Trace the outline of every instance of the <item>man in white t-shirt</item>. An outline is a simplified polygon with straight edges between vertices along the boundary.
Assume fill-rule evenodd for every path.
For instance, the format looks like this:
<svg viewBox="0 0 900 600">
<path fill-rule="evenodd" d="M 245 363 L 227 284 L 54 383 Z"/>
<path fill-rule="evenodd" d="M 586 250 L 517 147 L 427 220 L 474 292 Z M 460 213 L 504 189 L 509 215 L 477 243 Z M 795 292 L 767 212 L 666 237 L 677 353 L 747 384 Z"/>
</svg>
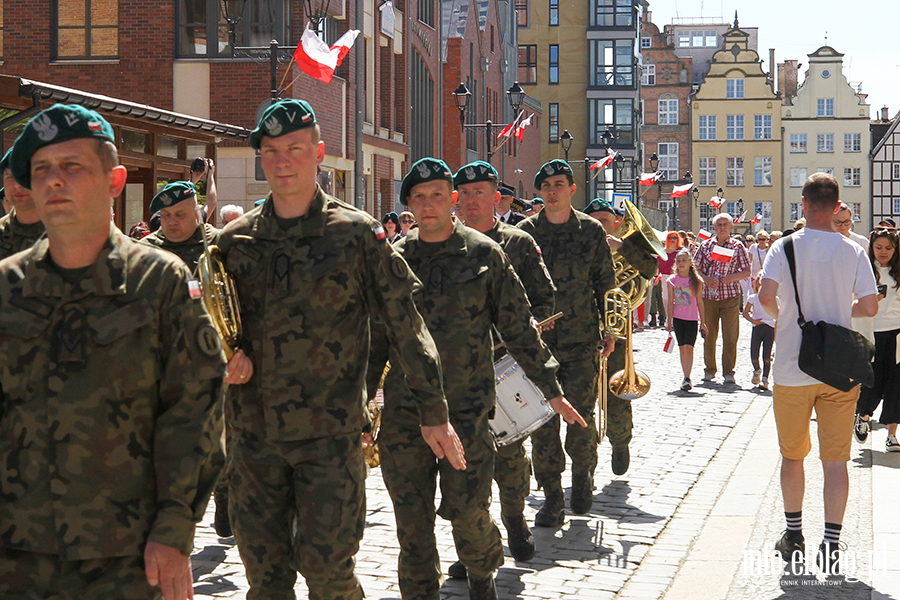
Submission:
<svg viewBox="0 0 900 600">
<path fill-rule="evenodd" d="M 798 360 L 801 340 L 798 313 L 789 266 L 784 251 L 784 243 L 791 238 L 794 249 L 797 285 L 805 320 L 824 321 L 850 328 L 852 317 L 874 316 L 877 311 L 877 288 L 870 262 L 861 247 L 832 229 L 832 216 L 840 209 L 838 183 L 830 174 L 816 173 L 807 179 L 802 192 L 803 212 L 807 219 L 807 227 L 775 243 L 768 252 L 762 271 L 759 298 L 763 306 L 777 320 L 773 404 L 782 457 L 781 481 L 787 529 L 775 547 L 785 561 L 799 563 L 805 551 L 801 515 L 805 481 L 803 460 L 811 448 L 809 426 L 812 409 L 816 410 L 820 451 L 824 474 L 825 535 L 816 558 L 821 570 L 833 574 L 840 569 L 839 537 L 849 489 L 847 472 L 858 387 L 849 392 L 842 392 L 807 375 L 799 369 Z"/>
</svg>

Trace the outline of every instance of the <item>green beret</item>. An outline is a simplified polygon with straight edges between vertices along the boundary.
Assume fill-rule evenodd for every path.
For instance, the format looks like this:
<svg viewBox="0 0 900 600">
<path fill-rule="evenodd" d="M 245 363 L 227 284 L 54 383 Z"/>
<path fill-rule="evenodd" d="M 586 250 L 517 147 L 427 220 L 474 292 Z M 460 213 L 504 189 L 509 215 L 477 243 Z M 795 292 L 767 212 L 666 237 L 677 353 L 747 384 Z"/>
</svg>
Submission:
<svg viewBox="0 0 900 600">
<path fill-rule="evenodd" d="M 259 149 L 262 136 L 276 137 L 314 126 L 316 122 L 315 114 L 310 104 L 306 101 L 295 99 L 283 99 L 269 106 L 263 114 L 257 126 L 250 134 L 249 138 L 250 146 L 255 149 Z"/>
<path fill-rule="evenodd" d="M 591 214 L 597 212 L 608 212 L 616 216 L 619 214 L 609 202 L 604 199 L 599 199 L 599 198 L 591 201 L 582 211 L 586 214 Z"/>
<path fill-rule="evenodd" d="M 429 157 L 425 157 L 416 162 L 402 180 L 400 192 L 400 201 L 407 206 L 407 198 L 412 188 L 416 185 L 430 181 L 441 180 L 446 181 L 453 186 L 453 176 L 451 171 L 445 162 L 439 159 Z"/>
<path fill-rule="evenodd" d="M 169 208 L 185 200 L 187 200 L 196 196 L 196 190 L 193 184 L 188 181 L 177 181 L 168 184 L 160 191 L 156 195 L 151 202 L 149 210 L 152 214 L 164 208 Z"/>
<path fill-rule="evenodd" d="M 543 205 L 544 203 L 545 202 L 541 199 L 543 198 L 536 197 L 531 200 L 532 204 L 539 204 Z"/>
<path fill-rule="evenodd" d="M 0 177 L 2 177 L 2 172 L 9 168 L 10 168 L 10 159 L 12 152 L 13 148 L 11 147 L 3 156 L 0 160 Z"/>
<path fill-rule="evenodd" d="M 30 168 L 30 161 L 35 152 L 45 146 L 80 138 L 94 138 L 115 143 L 115 136 L 111 125 L 98 113 L 79 105 L 57 104 L 42 111 L 31 120 L 17 139 L 13 147 L 9 160 L 9 166 L 16 181 L 27 189 L 31 187 Z"/>
<path fill-rule="evenodd" d="M 515 189 L 510 186 L 505 184 L 501 184 L 499 189 L 502 196 L 515 197 Z"/>
<path fill-rule="evenodd" d="M 453 178 L 453 182 L 456 187 L 462 184 L 482 182 L 485 181 L 497 184 L 499 180 L 499 176 L 495 168 L 490 164 L 484 161 L 475 161 L 460 168 Z"/>
<path fill-rule="evenodd" d="M 544 180 L 549 177 L 559 175 L 568 175 L 569 177 L 573 177 L 573 172 L 571 167 L 566 161 L 559 159 L 555 159 L 544 164 L 535 176 L 534 181 L 534 185 L 535 189 L 540 190 L 541 185 Z"/>
</svg>

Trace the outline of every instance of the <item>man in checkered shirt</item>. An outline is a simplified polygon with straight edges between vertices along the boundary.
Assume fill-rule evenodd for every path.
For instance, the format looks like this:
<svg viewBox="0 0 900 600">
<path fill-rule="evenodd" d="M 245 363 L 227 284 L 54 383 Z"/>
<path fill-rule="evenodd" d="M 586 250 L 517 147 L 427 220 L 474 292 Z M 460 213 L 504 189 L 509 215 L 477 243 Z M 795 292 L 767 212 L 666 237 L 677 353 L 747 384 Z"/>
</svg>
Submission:
<svg viewBox="0 0 900 600">
<path fill-rule="evenodd" d="M 703 299 L 707 325 L 709 330 L 704 346 L 705 371 L 702 381 L 712 382 L 717 372 L 715 352 L 720 320 L 723 334 L 722 369 L 725 385 L 735 385 L 734 372 L 741 306 L 741 290 L 740 281 L 750 276 L 750 258 L 741 241 L 730 238 L 735 223 L 729 214 L 723 212 L 713 219 L 715 237 L 701 243 L 694 256 L 694 263 L 704 282 Z"/>
</svg>

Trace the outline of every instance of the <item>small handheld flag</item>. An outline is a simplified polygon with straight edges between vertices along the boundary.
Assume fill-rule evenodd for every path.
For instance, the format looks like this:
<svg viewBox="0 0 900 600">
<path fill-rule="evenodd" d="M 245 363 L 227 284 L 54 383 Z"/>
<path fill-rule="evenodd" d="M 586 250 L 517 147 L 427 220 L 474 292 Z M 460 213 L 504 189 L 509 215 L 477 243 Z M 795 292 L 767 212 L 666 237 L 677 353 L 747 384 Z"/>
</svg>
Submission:
<svg viewBox="0 0 900 600">
<path fill-rule="evenodd" d="M 736 250 L 716 245 L 713 248 L 711 255 L 711 259 L 716 261 L 729 263 L 734 256 Z"/>
</svg>

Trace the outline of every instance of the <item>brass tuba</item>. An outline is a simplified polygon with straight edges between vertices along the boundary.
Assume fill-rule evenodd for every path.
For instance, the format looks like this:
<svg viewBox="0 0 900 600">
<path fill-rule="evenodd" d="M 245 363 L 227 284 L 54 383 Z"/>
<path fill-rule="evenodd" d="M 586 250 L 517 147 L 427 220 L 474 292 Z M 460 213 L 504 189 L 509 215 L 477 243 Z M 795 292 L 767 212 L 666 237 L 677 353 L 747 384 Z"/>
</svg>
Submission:
<svg viewBox="0 0 900 600">
<path fill-rule="evenodd" d="M 222 341 L 226 360 L 230 360 L 239 347 L 242 331 L 240 308 L 236 286 L 232 277 L 225 269 L 218 246 L 208 244 L 204 224 L 201 218 L 200 227 L 204 229 L 202 233 L 204 252 L 198 261 L 197 274 L 201 286 L 203 302 Z"/>
<path fill-rule="evenodd" d="M 648 281 L 617 252 L 612 252 L 616 287 L 606 292 L 604 296 L 604 333 L 625 341 L 625 368 L 611 375 L 606 385 L 607 359 L 601 357 L 600 382 L 600 405 L 601 415 L 599 432 L 601 440 L 606 433 L 608 421 L 608 396 L 610 392 L 623 399 L 636 399 L 648 394 L 651 383 L 647 374 L 634 368 L 632 343 L 632 311 L 645 300 L 648 289 Z M 630 201 L 624 200 L 625 216 L 612 235 L 623 240 L 637 234 L 641 243 L 660 257 L 666 257 L 665 249 L 655 231 L 636 207 Z"/>
</svg>

